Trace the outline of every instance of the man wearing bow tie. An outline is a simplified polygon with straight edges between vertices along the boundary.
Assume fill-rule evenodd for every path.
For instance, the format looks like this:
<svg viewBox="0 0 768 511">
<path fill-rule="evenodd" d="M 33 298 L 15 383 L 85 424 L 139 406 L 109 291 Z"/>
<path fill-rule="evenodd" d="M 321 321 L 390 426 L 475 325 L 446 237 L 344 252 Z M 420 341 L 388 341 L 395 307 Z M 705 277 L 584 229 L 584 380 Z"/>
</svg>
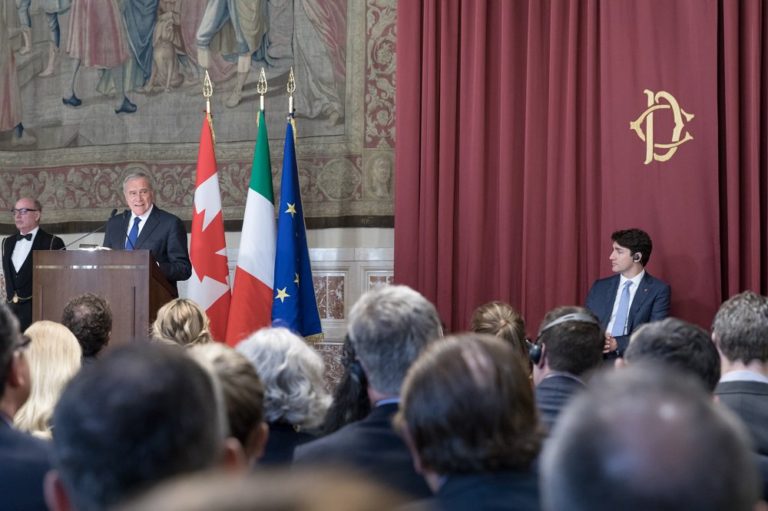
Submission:
<svg viewBox="0 0 768 511">
<path fill-rule="evenodd" d="M 2 263 L 5 282 L 6 298 L 9 307 L 17 317 L 23 332 L 32 323 L 32 293 L 33 289 L 32 272 L 32 250 L 59 250 L 64 248 L 64 244 L 61 238 L 51 235 L 39 227 L 43 207 L 39 201 L 29 198 L 20 198 L 11 211 L 14 221 L 19 233 L 5 238 L 2 244 Z"/>
</svg>

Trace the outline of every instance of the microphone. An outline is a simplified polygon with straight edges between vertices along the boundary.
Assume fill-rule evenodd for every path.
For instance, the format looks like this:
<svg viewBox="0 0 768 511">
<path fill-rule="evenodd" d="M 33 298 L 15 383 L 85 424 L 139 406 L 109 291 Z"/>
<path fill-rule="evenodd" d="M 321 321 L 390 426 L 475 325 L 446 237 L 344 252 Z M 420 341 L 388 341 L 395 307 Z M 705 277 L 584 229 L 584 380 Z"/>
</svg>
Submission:
<svg viewBox="0 0 768 511">
<path fill-rule="evenodd" d="M 79 241 L 105 228 L 108 222 L 115 216 L 117 212 L 117 207 L 111 211 L 108 221 L 102 224 L 95 229 L 74 240 L 58 250 L 65 250 Z"/>
<path fill-rule="evenodd" d="M 135 247 L 128 234 L 128 232 L 126 232 L 123 244 L 124 248 L 125 247 L 126 242 L 130 244 L 131 250 L 135 250 Z M 124 210 L 123 215 L 126 219 L 126 222 L 129 222 L 130 218 L 130 211 L 128 210 Z"/>
</svg>

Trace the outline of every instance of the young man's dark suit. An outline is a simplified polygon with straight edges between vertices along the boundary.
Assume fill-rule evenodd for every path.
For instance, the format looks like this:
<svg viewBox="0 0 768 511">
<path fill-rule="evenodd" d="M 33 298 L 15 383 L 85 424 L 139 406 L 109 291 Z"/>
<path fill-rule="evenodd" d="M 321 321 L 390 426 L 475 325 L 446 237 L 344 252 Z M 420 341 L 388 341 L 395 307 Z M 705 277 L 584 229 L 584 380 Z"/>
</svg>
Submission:
<svg viewBox="0 0 768 511">
<path fill-rule="evenodd" d="M 415 472 L 411 455 L 403 440 L 396 433 L 392 425 L 392 420 L 398 409 L 398 405 L 393 403 L 376 406 L 366 418 L 350 424 L 327 436 L 296 447 L 294 458 L 296 464 L 306 465 L 317 464 L 327 465 L 332 464 L 359 470 L 376 481 L 398 490 L 406 495 L 418 498 L 427 498 L 432 494 L 422 476 Z"/>
<path fill-rule="evenodd" d="M 152 210 L 143 227 L 133 248 L 135 250 L 149 250 L 159 265 L 160 270 L 176 290 L 176 281 L 186 280 L 191 276 L 192 268 L 189 257 L 186 232 L 182 222 L 176 215 L 163 211 L 154 204 Z M 131 216 L 130 212 L 126 210 L 123 214 L 112 217 L 107 224 L 103 246 L 116 250 L 124 250 Z"/>
<path fill-rule="evenodd" d="M 627 326 L 627 335 L 616 337 L 619 354 L 623 354 L 629 343 L 630 334 L 642 324 L 667 318 L 669 313 L 671 290 L 668 284 L 652 276 L 647 271 L 640 283 L 630 307 Z M 597 280 L 592 286 L 587 296 L 586 305 L 598 318 L 602 327 L 606 328 L 610 320 L 620 281 L 620 274 Z"/>
<path fill-rule="evenodd" d="M 6 298 L 9 307 L 18 318 L 22 333 L 32 322 L 32 301 L 33 283 L 32 279 L 33 269 L 33 252 L 37 250 L 59 250 L 64 248 L 64 244 L 61 238 L 45 232 L 42 228 L 39 228 L 33 240 L 31 249 L 19 272 L 16 272 L 12 261 L 13 252 L 19 238 L 19 234 L 6 237 L 2 244 L 2 263 L 6 289 Z"/>
<path fill-rule="evenodd" d="M 44 511 L 48 509 L 44 501 L 43 483 L 45 475 L 50 468 L 50 447 L 46 442 L 16 430 L 9 425 L 4 418 L 0 418 L 0 509 L 15 510 Z"/>
</svg>

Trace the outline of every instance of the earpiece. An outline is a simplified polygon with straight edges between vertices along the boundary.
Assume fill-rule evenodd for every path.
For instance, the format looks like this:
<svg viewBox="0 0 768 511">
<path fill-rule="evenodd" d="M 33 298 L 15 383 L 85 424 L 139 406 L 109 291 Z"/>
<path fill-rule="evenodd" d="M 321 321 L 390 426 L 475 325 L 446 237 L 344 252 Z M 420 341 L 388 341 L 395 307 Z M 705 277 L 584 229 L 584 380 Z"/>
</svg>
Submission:
<svg viewBox="0 0 768 511">
<path fill-rule="evenodd" d="M 542 359 L 542 355 L 543 351 L 541 343 L 532 343 L 526 339 L 526 343 L 528 348 L 528 352 L 529 358 L 534 365 L 538 367 Z"/>
<path fill-rule="evenodd" d="M 633 261 L 636 262 L 640 262 L 642 259 L 642 254 L 639 252 L 637 252 L 633 257 Z"/>
</svg>

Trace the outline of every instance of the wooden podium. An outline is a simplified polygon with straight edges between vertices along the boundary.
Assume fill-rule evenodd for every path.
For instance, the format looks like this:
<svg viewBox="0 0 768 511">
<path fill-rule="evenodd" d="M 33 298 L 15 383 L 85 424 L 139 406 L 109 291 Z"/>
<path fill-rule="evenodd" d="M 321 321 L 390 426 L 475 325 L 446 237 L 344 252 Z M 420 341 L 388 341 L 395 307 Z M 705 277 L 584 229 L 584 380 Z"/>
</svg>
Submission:
<svg viewBox="0 0 768 511">
<path fill-rule="evenodd" d="M 158 309 L 173 298 L 175 291 L 165 278 L 148 250 L 125 251 L 121 250 L 75 251 L 33 251 L 33 321 L 45 319 L 60 322 L 63 309 L 70 299 L 77 295 L 88 292 L 103 296 L 109 302 L 113 316 L 111 346 L 148 338 L 151 324 L 154 320 Z"/>
</svg>

